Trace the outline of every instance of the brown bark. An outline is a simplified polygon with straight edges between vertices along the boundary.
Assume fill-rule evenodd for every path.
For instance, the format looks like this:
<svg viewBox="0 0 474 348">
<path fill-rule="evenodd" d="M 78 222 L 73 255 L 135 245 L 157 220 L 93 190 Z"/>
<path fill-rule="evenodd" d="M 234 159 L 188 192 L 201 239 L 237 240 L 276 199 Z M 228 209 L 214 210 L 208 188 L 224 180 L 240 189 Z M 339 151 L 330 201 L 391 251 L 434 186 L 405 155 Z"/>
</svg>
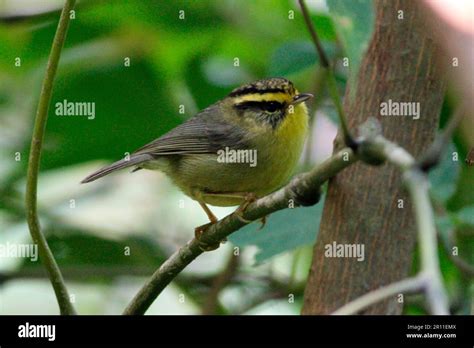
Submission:
<svg viewBox="0 0 474 348">
<path fill-rule="evenodd" d="M 350 301 L 376 288 L 399 280 L 407 276 L 411 266 L 416 234 L 411 204 L 402 186 L 399 172 L 392 166 L 386 165 L 375 167 L 357 163 L 344 171 L 330 182 L 319 233 L 304 297 L 303 314 L 328 314 Z M 382 124 L 384 136 L 401 145 L 416 156 L 426 149 L 435 136 L 445 88 L 444 77 L 436 61 L 440 53 L 430 36 L 430 32 L 420 20 L 421 15 L 414 1 L 387 1 L 375 1 L 376 13 L 375 31 L 367 52 L 362 62 L 354 95 L 351 99 L 347 90 L 344 106 L 350 128 L 354 130 L 369 117 L 377 117 Z M 365 259 L 361 263 L 355 258 L 325 258 L 325 246 L 334 242 L 341 244 L 361 243 L 365 248 Z M 390 99 L 396 102 L 420 102 L 420 119 L 404 116 L 380 116 L 380 105 Z M 399 314 L 402 308 L 396 299 L 390 299 L 366 309 L 365 314 Z M 404 209 L 397 208 L 398 199 L 404 199 Z M 403 11 L 404 19 L 397 19 L 399 9 Z"/>
</svg>

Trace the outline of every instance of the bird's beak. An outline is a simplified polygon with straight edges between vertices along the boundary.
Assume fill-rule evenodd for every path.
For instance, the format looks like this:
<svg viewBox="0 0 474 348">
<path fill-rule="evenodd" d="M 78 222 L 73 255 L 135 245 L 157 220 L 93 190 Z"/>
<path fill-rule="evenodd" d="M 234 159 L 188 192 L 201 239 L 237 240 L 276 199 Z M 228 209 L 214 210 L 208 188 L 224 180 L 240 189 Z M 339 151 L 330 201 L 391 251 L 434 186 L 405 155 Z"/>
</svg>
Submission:
<svg viewBox="0 0 474 348">
<path fill-rule="evenodd" d="M 309 93 L 303 93 L 296 95 L 293 99 L 293 100 L 291 104 L 294 105 L 298 104 L 307 100 L 313 97 L 313 95 Z"/>
</svg>

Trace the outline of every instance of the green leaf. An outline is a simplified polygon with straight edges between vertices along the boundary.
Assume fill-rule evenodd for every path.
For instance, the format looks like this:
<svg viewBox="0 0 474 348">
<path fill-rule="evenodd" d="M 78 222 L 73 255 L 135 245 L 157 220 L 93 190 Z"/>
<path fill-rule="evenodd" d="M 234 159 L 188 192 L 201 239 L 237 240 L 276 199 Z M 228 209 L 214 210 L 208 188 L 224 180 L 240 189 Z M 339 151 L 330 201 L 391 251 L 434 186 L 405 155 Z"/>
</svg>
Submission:
<svg viewBox="0 0 474 348">
<path fill-rule="evenodd" d="M 309 42 L 305 41 L 299 42 L 291 42 L 283 44 L 275 50 L 270 59 L 269 74 L 271 76 L 285 76 L 292 73 L 297 72 L 313 65 L 319 60 L 317 56 L 313 45 Z"/>
<path fill-rule="evenodd" d="M 197 105 L 199 111 L 225 97 L 234 87 L 227 87 L 216 84 L 211 81 L 207 75 L 211 71 L 212 73 L 212 64 L 206 66 L 206 63 L 212 62 L 212 59 L 206 56 L 196 55 L 189 62 L 186 68 L 185 77 L 186 84 L 188 87 Z M 229 58 L 228 63 L 229 68 L 232 67 L 232 59 Z M 235 71 L 239 72 L 242 70 L 233 68 Z"/>
<path fill-rule="evenodd" d="M 324 200 L 315 205 L 310 207 L 303 207 L 292 209 L 287 209 L 276 212 L 267 218 L 267 222 L 264 228 L 260 230 L 260 221 L 249 225 L 230 236 L 229 240 L 236 245 L 240 247 L 251 245 L 257 246 L 259 250 L 255 258 L 256 263 L 260 263 L 276 255 L 296 248 L 303 245 L 314 243 L 318 232 L 324 204 Z"/>
<path fill-rule="evenodd" d="M 456 190 L 450 197 L 445 207 L 450 211 L 457 211 L 466 206 L 474 205 L 474 172 L 472 167 L 468 166 L 465 162 L 466 157 L 470 147 L 466 137 L 459 128 L 453 135 L 452 139 L 455 146 L 455 148 L 448 150 L 452 153 L 456 150 L 458 159 L 459 160 L 457 169 L 459 173 L 456 179 Z M 441 110 L 440 119 L 440 128 L 444 129 L 449 121 L 453 116 L 456 111 L 457 103 L 456 98 L 451 95 L 446 96 Z"/>
<path fill-rule="evenodd" d="M 275 50 L 270 59 L 269 76 L 285 76 L 302 70 L 312 66 L 320 61 L 316 53 L 314 46 L 310 41 L 296 41 L 286 43 L 280 46 Z M 323 46 L 329 57 L 334 56 L 336 51 L 334 44 L 326 42 L 324 42 Z"/>
<path fill-rule="evenodd" d="M 462 164 L 460 169 L 459 178 L 457 182 L 457 187 L 456 191 L 449 201 L 447 205 L 450 210 L 458 210 L 465 206 L 472 205 L 474 204 L 474 171 L 473 167 L 470 167 L 465 164 Z M 460 157 L 460 161 L 463 161 L 462 157 Z"/>
<path fill-rule="evenodd" d="M 119 240 L 113 240 L 99 237 L 86 232 L 62 226 L 60 228 L 47 231 L 47 237 L 48 243 L 59 265 L 64 272 L 74 275 L 84 280 L 96 281 L 100 279 L 108 279 L 118 275 L 131 275 L 134 270 L 138 270 L 152 272 L 155 266 L 164 262 L 165 256 L 153 240 L 147 237 L 137 236 L 132 236 Z M 25 258 L 19 272 L 38 269 L 43 267 L 40 261 L 34 262 Z"/>
<path fill-rule="evenodd" d="M 460 170 L 458 161 L 453 161 L 453 154 L 456 150 L 452 142 L 444 152 L 443 157 L 439 165 L 434 168 L 429 174 L 429 179 L 431 184 L 431 188 L 430 190 L 433 197 L 437 200 L 444 203 L 452 196 L 456 189 L 456 184 L 458 180 Z"/>
<path fill-rule="evenodd" d="M 442 238 L 446 240 L 448 239 L 449 231 L 453 229 L 454 225 L 451 217 L 447 215 L 443 215 L 445 216 L 436 216 L 435 218 L 436 226 L 439 231 Z"/>
<path fill-rule="evenodd" d="M 455 221 L 456 221 L 458 225 L 467 225 L 474 226 L 474 205 L 470 205 L 472 206 L 466 206 L 456 213 L 455 217 Z"/>
<path fill-rule="evenodd" d="M 440 235 L 444 243 L 450 246 L 453 241 L 458 249 L 459 256 L 471 263 L 474 258 L 474 240 L 471 235 L 474 231 L 474 205 L 463 208 L 459 211 L 451 213 L 448 215 L 436 217 L 436 224 L 437 228 L 440 232 Z M 455 241 L 451 240 L 454 236 Z"/>
<path fill-rule="evenodd" d="M 321 40 L 336 41 L 337 38 L 335 29 L 332 21 L 330 16 L 323 14 L 318 13 L 316 14 L 311 14 L 311 18 L 319 37 Z"/>
<path fill-rule="evenodd" d="M 59 75 L 56 82 L 49 114 L 42 165 L 43 169 L 64 166 L 99 158 L 118 159 L 122 158 L 126 151 L 130 153 L 147 143 L 157 138 L 182 122 L 177 107 L 172 108 L 165 82 L 155 73 L 149 62 L 137 59 L 130 67 L 125 68 L 120 60 L 106 68 L 84 69 L 79 71 L 71 70 Z M 61 104 L 65 101 L 72 102 L 95 102 L 95 117 L 79 116 L 60 116 L 56 115 L 57 103 Z"/>
<path fill-rule="evenodd" d="M 374 11 L 372 1 L 368 0 L 355 0 L 351 1 L 341 0 L 331 0 L 327 2 L 329 10 L 335 25 L 336 31 L 349 59 L 350 79 L 352 85 L 355 81 L 363 55 L 367 49 L 371 38 L 374 26 Z M 352 91 L 356 90 L 353 87 Z"/>
</svg>

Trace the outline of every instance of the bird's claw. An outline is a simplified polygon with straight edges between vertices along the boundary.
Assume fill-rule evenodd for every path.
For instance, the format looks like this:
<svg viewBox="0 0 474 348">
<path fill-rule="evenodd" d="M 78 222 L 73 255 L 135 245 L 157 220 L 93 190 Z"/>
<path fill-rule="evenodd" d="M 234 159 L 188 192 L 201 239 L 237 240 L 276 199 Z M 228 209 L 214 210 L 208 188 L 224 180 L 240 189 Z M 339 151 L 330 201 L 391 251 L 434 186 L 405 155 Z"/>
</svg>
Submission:
<svg viewBox="0 0 474 348">
<path fill-rule="evenodd" d="M 244 198 L 244 202 L 238 207 L 234 213 L 237 218 L 241 221 L 246 224 L 253 222 L 244 218 L 243 215 L 250 204 L 256 201 L 257 199 L 256 195 L 253 193 L 247 193 Z"/>
<path fill-rule="evenodd" d="M 209 244 L 205 243 L 200 240 L 203 234 L 207 229 L 211 225 L 215 223 L 211 222 L 206 224 L 199 226 L 195 228 L 195 239 L 198 240 L 200 249 L 205 252 L 212 251 L 218 249 L 220 245 L 220 243 L 224 243 L 228 240 L 225 238 L 219 243 L 213 244 Z"/>
</svg>

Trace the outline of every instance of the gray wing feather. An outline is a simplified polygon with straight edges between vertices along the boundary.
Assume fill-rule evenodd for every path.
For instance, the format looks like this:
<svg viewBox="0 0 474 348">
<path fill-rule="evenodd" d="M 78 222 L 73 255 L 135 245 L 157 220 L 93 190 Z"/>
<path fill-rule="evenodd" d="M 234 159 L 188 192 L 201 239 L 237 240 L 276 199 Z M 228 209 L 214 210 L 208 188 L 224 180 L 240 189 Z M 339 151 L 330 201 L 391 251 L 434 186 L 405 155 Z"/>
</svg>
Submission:
<svg viewBox="0 0 474 348">
<path fill-rule="evenodd" d="M 81 181 L 81 183 L 88 183 L 96 180 L 117 170 L 137 165 L 141 163 L 152 159 L 152 156 L 145 154 L 139 154 L 141 155 L 132 156 L 127 160 L 123 159 L 106 166 L 91 174 Z"/>
<path fill-rule="evenodd" d="M 237 126 L 231 125 L 218 118 L 219 113 L 216 109 L 219 105 L 213 105 L 159 138 L 132 153 L 129 160 L 121 160 L 98 170 L 84 179 L 82 183 L 90 182 L 123 168 L 137 166 L 136 170 L 140 169 L 140 164 L 154 159 L 159 156 L 174 155 L 197 154 L 215 153 L 220 149 L 227 147 L 234 149 L 240 149 L 248 147 L 244 139 L 245 134 L 242 129 Z"/>
<path fill-rule="evenodd" d="M 149 154 L 153 156 L 188 154 L 193 154 L 214 153 L 218 150 L 227 147 L 234 149 L 246 148 L 246 143 L 244 137 L 245 134 L 241 128 L 230 124 L 222 120 L 218 120 L 216 116 L 216 105 L 208 108 L 164 135 L 134 152 L 134 154 Z"/>
</svg>

